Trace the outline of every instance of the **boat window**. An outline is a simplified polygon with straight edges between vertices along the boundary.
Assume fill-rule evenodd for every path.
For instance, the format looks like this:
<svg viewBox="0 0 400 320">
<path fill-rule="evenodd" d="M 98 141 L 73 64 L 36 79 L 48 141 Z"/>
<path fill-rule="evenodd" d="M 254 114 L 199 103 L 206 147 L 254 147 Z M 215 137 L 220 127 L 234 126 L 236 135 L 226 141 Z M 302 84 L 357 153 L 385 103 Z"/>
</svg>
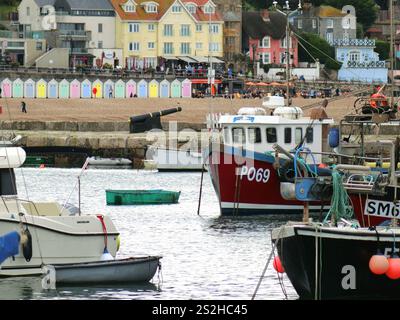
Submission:
<svg viewBox="0 0 400 320">
<path fill-rule="evenodd" d="M 289 144 L 292 142 L 292 129 L 290 128 L 285 128 L 284 131 L 284 143 Z"/>
<path fill-rule="evenodd" d="M 261 129 L 259 128 L 248 128 L 248 139 L 249 143 L 261 143 L 262 140 L 261 135 Z"/>
<path fill-rule="evenodd" d="M 303 129 L 301 128 L 296 128 L 295 133 L 295 143 L 298 144 L 302 141 L 303 135 Z"/>
<path fill-rule="evenodd" d="M 313 143 L 313 128 L 308 127 L 306 130 L 306 142 L 309 143 Z"/>
<path fill-rule="evenodd" d="M 228 127 L 224 127 L 224 141 L 225 143 L 229 143 L 230 141 L 229 133 L 229 129 Z"/>
<path fill-rule="evenodd" d="M 245 141 L 245 133 L 243 128 L 233 128 L 232 131 L 233 143 L 244 143 Z"/>
<path fill-rule="evenodd" d="M 267 142 L 270 143 L 276 143 L 277 141 L 277 133 L 276 128 L 267 128 L 266 130 L 267 138 Z"/>
</svg>

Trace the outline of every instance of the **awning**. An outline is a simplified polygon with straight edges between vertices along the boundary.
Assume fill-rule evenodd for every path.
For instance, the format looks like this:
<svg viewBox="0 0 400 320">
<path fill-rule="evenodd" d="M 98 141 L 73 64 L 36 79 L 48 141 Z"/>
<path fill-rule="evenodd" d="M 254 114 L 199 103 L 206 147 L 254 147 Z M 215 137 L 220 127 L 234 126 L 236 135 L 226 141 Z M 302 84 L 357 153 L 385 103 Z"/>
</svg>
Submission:
<svg viewBox="0 0 400 320">
<path fill-rule="evenodd" d="M 179 59 L 188 63 L 197 63 L 197 60 L 194 60 L 193 58 L 186 56 L 179 56 L 181 57 L 176 57 Z"/>
<path fill-rule="evenodd" d="M 223 63 L 225 62 L 215 57 L 211 57 L 211 62 L 214 63 Z"/>
<path fill-rule="evenodd" d="M 174 56 L 163 56 L 161 57 L 167 60 L 178 60 L 178 58 Z"/>
<path fill-rule="evenodd" d="M 208 84 L 208 79 L 191 79 L 191 83 L 194 84 Z M 214 83 L 216 84 L 220 84 L 223 82 L 219 79 L 215 79 Z"/>
<path fill-rule="evenodd" d="M 195 57 L 191 57 L 196 60 L 200 63 L 207 63 L 209 62 L 209 58 L 204 56 L 193 56 Z"/>
</svg>

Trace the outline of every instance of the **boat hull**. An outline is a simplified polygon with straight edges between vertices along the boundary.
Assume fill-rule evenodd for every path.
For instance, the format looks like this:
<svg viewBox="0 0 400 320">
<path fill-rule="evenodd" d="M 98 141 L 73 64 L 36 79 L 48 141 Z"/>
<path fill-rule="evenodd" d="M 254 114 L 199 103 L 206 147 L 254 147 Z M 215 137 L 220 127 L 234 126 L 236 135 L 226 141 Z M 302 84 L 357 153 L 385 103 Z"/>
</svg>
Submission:
<svg viewBox="0 0 400 320">
<path fill-rule="evenodd" d="M 160 261 L 161 257 L 156 256 L 154 257 L 150 257 L 132 258 L 98 262 L 47 266 L 43 268 L 50 270 L 54 267 L 56 282 L 58 284 L 95 284 L 118 283 L 128 283 L 149 282 L 154 276 L 160 265 Z"/>
<path fill-rule="evenodd" d="M 273 236 L 280 259 L 290 281 L 301 299 L 378 299 L 393 298 L 397 299 L 400 295 L 400 280 L 392 280 L 385 275 L 374 275 L 369 268 L 369 260 L 377 252 L 377 248 L 381 249 L 383 253 L 390 254 L 393 247 L 393 235 L 389 230 L 385 232 L 380 231 L 380 241 L 378 245 L 375 231 L 350 229 L 346 228 L 323 228 L 318 230 L 314 227 L 300 226 L 285 226 L 280 229 L 273 230 Z M 398 248 L 400 240 L 399 233 L 396 238 L 396 247 Z"/>
<path fill-rule="evenodd" d="M 167 204 L 171 204 L 178 203 L 180 195 L 180 192 L 169 191 L 161 190 L 106 190 L 106 199 L 107 205 L 144 205 Z"/>
<path fill-rule="evenodd" d="M 26 215 L 26 223 L 23 218 L 23 225 L 28 228 L 32 237 L 32 258 L 28 261 L 26 260 L 21 249 L 19 254 L 13 258 L 8 258 L 1 266 L 0 273 L 0 277 L 37 275 L 41 274 L 41 268 L 42 264 L 78 263 L 83 262 L 98 261 L 104 251 L 105 237 L 101 223 L 96 216 L 59 216 L 51 217 Z M 116 230 L 112 222 L 108 217 L 104 217 L 104 221 L 107 231 L 107 248 L 111 255 L 115 257 L 117 250 L 117 238 L 119 234 Z M 20 222 L 16 215 L 11 214 L 8 216 L 0 215 L 0 234 L 4 234 L 12 231 L 20 232 Z"/>
<path fill-rule="evenodd" d="M 304 202 L 293 200 L 287 200 L 282 197 L 280 190 L 280 179 L 277 172 L 274 167 L 275 158 L 272 156 L 234 148 L 225 146 L 221 146 L 215 151 L 209 153 L 208 160 L 208 169 L 212 182 L 220 203 L 221 215 L 249 215 L 302 214 L 304 210 Z M 329 206 L 327 205 L 321 206 L 321 202 L 310 202 L 310 211 L 319 212 L 325 212 Z"/>
</svg>

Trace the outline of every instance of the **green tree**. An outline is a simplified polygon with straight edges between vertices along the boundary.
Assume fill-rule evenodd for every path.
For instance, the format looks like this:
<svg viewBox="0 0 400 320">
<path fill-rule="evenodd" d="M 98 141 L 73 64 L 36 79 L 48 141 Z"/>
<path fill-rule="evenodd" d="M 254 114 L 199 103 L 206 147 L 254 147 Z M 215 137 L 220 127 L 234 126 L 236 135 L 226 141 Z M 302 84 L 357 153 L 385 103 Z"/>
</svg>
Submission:
<svg viewBox="0 0 400 320">
<path fill-rule="evenodd" d="M 376 47 L 374 51 L 378 53 L 379 55 L 380 60 L 385 60 L 389 59 L 390 53 L 390 45 L 388 42 L 379 40 L 376 40 Z"/>
<path fill-rule="evenodd" d="M 341 64 L 335 60 L 335 50 L 325 39 L 321 38 L 317 35 L 309 33 L 304 33 L 300 35 L 302 39 L 298 38 L 301 45 L 299 43 L 299 60 L 307 62 L 314 62 L 314 59 L 318 58 L 321 63 L 324 64 L 327 69 L 337 70 L 341 68 Z"/>
</svg>

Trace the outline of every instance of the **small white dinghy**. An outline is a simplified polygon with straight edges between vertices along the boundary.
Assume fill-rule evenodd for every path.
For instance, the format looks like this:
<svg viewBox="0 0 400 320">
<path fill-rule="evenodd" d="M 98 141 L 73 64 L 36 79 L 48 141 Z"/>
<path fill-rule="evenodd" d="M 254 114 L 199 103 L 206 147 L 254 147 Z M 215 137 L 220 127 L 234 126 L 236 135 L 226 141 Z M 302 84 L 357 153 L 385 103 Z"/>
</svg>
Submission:
<svg viewBox="0 0 400 320">
<path fill-rule="evenodd" d="M 154 276 L 158 269 L 161 269 L 160 256 L 150 256 L 146 257 L 134 257 L 123 259 L 111 260 L 83 263 L 78 263 L 54 265 L 43 265 L 42 272 L 44 276 L 42 279 L 42 287 L 45 289 L 55 289 L 57 284 L 67 284 L 71 285 L 84 284 L 129 283 L 142 283 L 149 282 Z"/>
</svg>

